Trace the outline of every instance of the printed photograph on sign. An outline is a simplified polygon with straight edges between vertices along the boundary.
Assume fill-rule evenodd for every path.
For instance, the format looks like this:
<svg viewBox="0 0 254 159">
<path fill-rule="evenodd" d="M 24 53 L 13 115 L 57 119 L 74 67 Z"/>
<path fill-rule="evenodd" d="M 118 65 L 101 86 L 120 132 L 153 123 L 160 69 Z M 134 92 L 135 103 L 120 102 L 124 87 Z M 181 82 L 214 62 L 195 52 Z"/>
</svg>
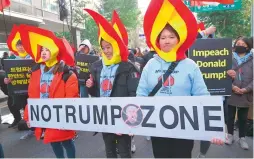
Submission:
<svg viewBox="0 0 254 159">
<path fill-rule="evenodd" d="M 173 138 L 188 139 L 211 141 L 214 136 L 224 140 L 225 136 L 223 103 L 221 97 L 209 96 L 194 96 L 192 97 L 184 96 L 182 97 L 155 97 L 151 98 L 147 97 L 138 97 L 96 98 L 75 98 L 53 99 L 28 99 L 28 108 L 29 122 L 32 127 L 51 128 L 57 129 L 112 133 L 131 134 L 145 136 L 152 136 Z"/>
<path fill-rule="evenodd" d="M 142 110 L 139 106 L 132 104 L 130 104 L 126 106 L 122 109 L 122 111 L 121 115 L 124 122 L 126 124 L 131 127 L 135 127 L 141 124 L 143 120 L 143 114 Z"/>
</svg>

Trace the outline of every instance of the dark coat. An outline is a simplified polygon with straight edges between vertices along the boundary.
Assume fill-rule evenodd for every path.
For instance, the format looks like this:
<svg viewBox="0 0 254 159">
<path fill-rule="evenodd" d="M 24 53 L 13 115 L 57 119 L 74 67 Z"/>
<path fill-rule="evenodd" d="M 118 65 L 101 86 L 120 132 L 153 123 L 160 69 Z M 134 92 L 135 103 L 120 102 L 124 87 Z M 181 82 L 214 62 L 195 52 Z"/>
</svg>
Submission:
<svg viewBox="0 0 254 159">
<path fill-rule="evenodd" d="M 110 97 L 132 97 L 136 96 L 136 90 L 139 82 L 140 74 L 139 70 L 135 67 L 135 65 L 130 62 L 122 62 L 118 64 L 120 65 L 117 69 L 114 81 L 113 86 Z M 88 89 L 89 93 L 90 94 L 95 97 L 100 97 L 100 78 L 103 65 L 101 60 L 98 61 L 94 63 L 93 63 L 91 67 L 90 66 L 90 71 L 93 77 L 95 83 L 93 87 Z"/>
</svg>

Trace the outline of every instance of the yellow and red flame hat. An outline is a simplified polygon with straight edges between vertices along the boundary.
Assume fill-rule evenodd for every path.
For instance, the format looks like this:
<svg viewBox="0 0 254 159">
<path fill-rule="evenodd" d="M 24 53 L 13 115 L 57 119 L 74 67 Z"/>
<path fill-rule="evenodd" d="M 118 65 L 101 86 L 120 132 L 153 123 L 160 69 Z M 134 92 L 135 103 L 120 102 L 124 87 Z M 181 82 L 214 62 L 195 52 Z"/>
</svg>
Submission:
<svg viewBox="0 0 254 159">
<path fill-rule="evenodd" d="M 16 47 L 17 42 L 19 41 L 23 42 L 21 41 L 20 32 L 20 27 L 16 25 L 14 25 L 10 34 L 8 37 L 7 42 L 8 47 L 14 54 L 23 58 L 27 56 L 29 54 L 25 51 L 26 52 L 18 52 L 17 48 Z"/>
<path fill-rule="evenodd" d="M 112 25 L 115 30 L 124 42 L 127 47 L 128 45 L 128 33 L 125 27 L 116 11 L 114 9 L 112 16 Z"/>
<path fill-rule="evenodd" d="M 22 42 L 25 49 L 35 61 L 37 63 L 42 63 L 41 52 L 41 48 L 43 47 L 47 48 L 50 52 L 51 56 L 49 61 L 45 62 L 46 67 L 51 67 L 62 60 L 68 65 L 73 66 L 74 64 L 74 54 L 73 50 L 70 45 L 65 39 L 61 39 L 56 37 L 53 32 L 39 28 L 32 26 L 24 25 L 20 25 L 20 33 Z"/>
<path fill-rule="evenodd" d="M 147 44 L 153 48 L 158 54 L 161 58 L 167 62 L 172 62 L 184 59 L 186 57 L 185 53 L 188 49 L 194 42 L 196 38 L 198 31 L 198 27 L 196 19 L 192 13 L 184 3 L 180 0 L 151 0 L 150 4 L 144 18 L 144 31 L 146 38 Z M 157 42 L 158 36 L 167 24 L 171 25 L 176 31 L 179 35 L 180 39 L 179 43 L 169 52 L 163 52 L 160 48 Z"/>
<path fill-rule="evenodd" d="M 102 39 L 108 42 L 112 45 L 113 49 L 113 56 L 111 60 L 108 60 L 103 51 L 102 49 L 102 59 L 105 65 L 110 65 L 120 63 L 121 61 L 125 62 L 128 61 L 128 50 L 125 44 L 122 39 L 118 34 L 117 32 L 113 27 L 103 16 L 96 12 L 92 10 L 88 9 L 83 9 L 86 11 L 90 14 L 98 26 L 99 30 L 98 35 L 98 40 L 100 45 Z M 119 29 L 119 30 L 121 34 L 120 26 Z"/>
</svg>

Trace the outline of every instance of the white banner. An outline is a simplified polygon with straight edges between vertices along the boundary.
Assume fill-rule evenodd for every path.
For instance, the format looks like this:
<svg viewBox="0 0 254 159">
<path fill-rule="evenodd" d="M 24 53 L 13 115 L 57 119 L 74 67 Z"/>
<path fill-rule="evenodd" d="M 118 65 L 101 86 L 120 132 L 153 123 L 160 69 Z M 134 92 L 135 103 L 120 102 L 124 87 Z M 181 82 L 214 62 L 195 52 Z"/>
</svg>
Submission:
<svg viewBox="0 0 254 159">
<path fill-rule="evenodd" d="M 181 97 L 132 97 L 110 98 L 74 98 L 52 99 L 28 99 L 29 111 L 29 119 L 31 127 L 51 128 L 60 129 L 76 130 L 98 132 L 103 132 L 129 134 L 148 136 L 152 136 L 176 138 L 200 140 L 212 141 L 210 140 L 215 137 L 225 140 L 223 102 L 221 97 L 211 96 L 183 96 Z"/>
</svg>

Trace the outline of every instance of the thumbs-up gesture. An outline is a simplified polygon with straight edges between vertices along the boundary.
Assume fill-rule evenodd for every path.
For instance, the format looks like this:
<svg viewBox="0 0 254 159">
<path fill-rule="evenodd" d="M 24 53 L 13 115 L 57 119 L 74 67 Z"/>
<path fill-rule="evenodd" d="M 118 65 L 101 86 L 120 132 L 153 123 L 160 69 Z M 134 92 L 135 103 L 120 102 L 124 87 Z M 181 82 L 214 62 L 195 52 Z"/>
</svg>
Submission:
<svg viewBox="0 0 254 159">
<path fill-rule="evenodd" d="M 91 74 L 90 73 L 90 77 L 86 82 L 86 87 L 90 88 L 93 87 L 94 83 L 94 80 Z"/>
</svg>

